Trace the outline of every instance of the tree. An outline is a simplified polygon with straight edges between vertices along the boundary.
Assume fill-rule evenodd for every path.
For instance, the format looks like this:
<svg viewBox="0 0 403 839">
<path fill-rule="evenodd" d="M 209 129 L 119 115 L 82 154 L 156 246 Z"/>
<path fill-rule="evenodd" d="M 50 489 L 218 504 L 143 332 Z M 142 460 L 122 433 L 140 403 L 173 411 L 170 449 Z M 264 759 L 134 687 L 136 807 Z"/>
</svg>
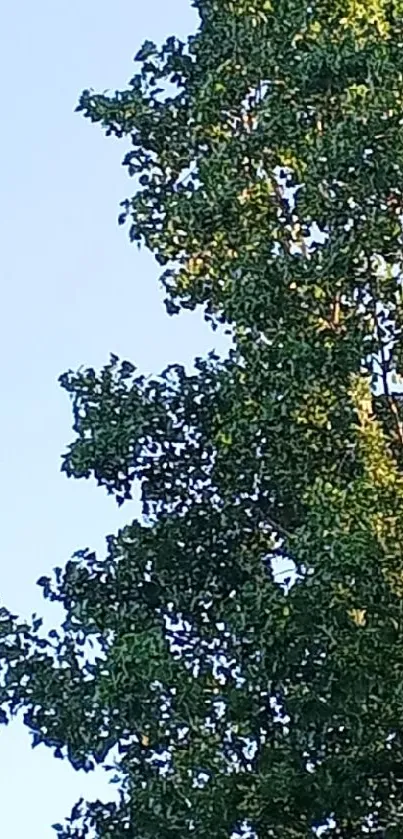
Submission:
<svg viewBox="0 0 403 839">
<path fill-rule="evenodd" d="M 73 400 L 75 439 L 62 459 L 67 476 L 94 478 L 123 505 L 136 481 L 141 485 L 142 517 L 107 539 L 107 558 L 80 550 L 54 578 L 40 578 L 45 597 L 62 602 L 67 614 L 62 631 L 39 637 L 40 617 L 24 625 L 2 608 L 1 652 L 5 674 L 0 696 L 4 723 L 22 707 L 35 743 L 44 742 L 79 769 L 103 763 L 112 746 L 119 745 L 120 805 L 78 802 L 66 824 L 55 826 L 59 839 L 84 839 L 93 826 L 97 838 L 225 839 L 246 823 L 260 839 L 313 837 L 320 826 L 325 837 L 394 839 L 402 834 L 403 734 L 403 540 L 402 411 L 393 386 L 402 374 L 401 189 L 403 174 L 403 4 L 402 0 L 195 0 L 201 27 L 185 44 L 172 36 L 160 49 L 148 40 L 135 58 L 142 66 L 125 91 L 108 96 L 84 90 L 77 108 L 111 134 L 132 139 L 124 163 L 139 182 L 135 197 L 124 202 L 120 223 L 130 219 L 130 240 L 148 246 L 162 267 L 168 314 L 201 305 L 214 329 L 221 323 L 234 331 L 234 348 L 227 359 L 197 359 L 195 376 L 174 365 L 153 379 L 138 375 L 134 366 L 113 356 L 100 374 L 91 369 L 63 374 L 61 383 Z M 279 586 L 272 567 L 275 557 L 286 558 L 297 574 L 292 587 Z M 87 639 L 97 640 L 104 655 L 89 665 L 81 648 Z M 312 222 L 328 236 L 323 244 L 310 248 L 307 239 Z M 175 83 L 179 93 L 168 97 L 158 83 Z"/>
</svg>

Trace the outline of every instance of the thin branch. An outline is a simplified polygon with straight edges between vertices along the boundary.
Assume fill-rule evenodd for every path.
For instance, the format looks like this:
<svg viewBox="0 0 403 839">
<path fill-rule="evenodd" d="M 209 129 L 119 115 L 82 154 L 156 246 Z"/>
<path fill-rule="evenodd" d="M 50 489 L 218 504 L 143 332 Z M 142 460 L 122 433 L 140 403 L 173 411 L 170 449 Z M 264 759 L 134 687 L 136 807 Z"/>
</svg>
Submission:
<svg viewBox="0 0 403 839">
<path fill-rule="evenodd" d="M 274 579 L 275 578 L 281 575 L 286 574 L 292 572 L 297 573 L 296 570 L 295 566 L 294 568 L 288 568 L 283 570 L 285 571 L 278 572 L 275 574 L 273 574 Z"/>
<path fill-rule="evenodd" d="M 284 528 L 279 524 L 275 522 L 265 513 L 265 516 L 268 523 L 272 527 L 279 532 L 284 534 L 287 538 L 292 538 L 292 534 Z"/>
</svg>

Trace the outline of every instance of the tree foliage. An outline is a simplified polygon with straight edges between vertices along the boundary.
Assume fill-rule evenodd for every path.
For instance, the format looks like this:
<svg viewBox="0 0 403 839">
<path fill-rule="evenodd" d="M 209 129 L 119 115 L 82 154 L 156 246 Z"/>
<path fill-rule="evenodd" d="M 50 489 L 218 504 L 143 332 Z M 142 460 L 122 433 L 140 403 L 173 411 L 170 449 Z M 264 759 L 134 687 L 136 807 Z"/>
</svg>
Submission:
<svg viewBox="0 0 403 839">
<path fill-rule="evenodd" d="M 68 477 L 93 478 L 123 505 L 140 486 L 143 516 L 107 539 L 107 556 L 100 561 L 90 550 L 79 551 L 54 578 L 40 578 L 45 597 L 62 603 L 67 614 L 62 629 L 40 637 L 40 618 L 24 624 L 3 607 L 0 637 L 4 676 L 0 694 L 3 723 L 22 708 L 33 737 L 88 771 L 119 747 L 120 805 L 79 802 L 64 825 L 55 825 L 58 838 L 226 839 L 246 824 L 259 839 L 300 839 L 320 833 L 323 837 L 395 839 L 403 834 L 403 535 L 402 412 L 393 385 L 402 373 L 402 350 L 403 1 L 392 0 L 195 0 L 201 27 L 184 43 L 171 36 L 161 48 L 147 40 L 135 58 L 142 66 L 126 90 L 107 96 L 84 90 L 77 108 L 110 133 L 132 141 L 123 163 L 137 180 L 136 196 L 123 202 L 120 223 L 130 223 L 130 239 L 150 249 L 161 266 L 168 314 L 203 306 L 207 322 L 233 329 L 234 347 L 227 359 L 197 359 L 193 376 L 178 364 L 149 379 L 114 356 L 100 374 L 91 369 L 63 374 L 61 384 L 72 398 L 75 437 L 62 461 Z M 297 572 L 292 587 L 279 585 L 272 564 L 281 557 Z M 90 665 L 82 648 L 89 639 L 103 651 Z M 323 244 L 308 244 L 313 223 L 325 234 Z M 160 85 L 169 81 L 177 87 L 172 97 Z"/>
</svg>

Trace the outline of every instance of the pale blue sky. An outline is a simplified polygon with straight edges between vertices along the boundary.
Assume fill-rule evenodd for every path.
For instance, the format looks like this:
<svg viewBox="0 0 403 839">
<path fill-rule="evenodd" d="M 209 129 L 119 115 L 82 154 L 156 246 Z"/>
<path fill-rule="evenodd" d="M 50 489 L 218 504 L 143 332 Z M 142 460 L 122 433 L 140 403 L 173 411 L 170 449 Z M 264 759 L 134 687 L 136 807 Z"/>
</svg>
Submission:
<svg viewBox="0 0 403 839">
<path fill-rule="evenodd" d="M 60 473 L 60 456 L 73 437 L 69 398 L 56 382 L 60 373 L 83 364 L 101 369 L 112 352 L 137 364 L 141 372 L 158 372 L 175 360 L 190 366 L 193 358 L 214 349 L 226 353 L 229 340 L 210 331 L 199 312 L 168 318 L 157 281 L 161 269 L 150 254 L 128 243 L 127 228 L 118 228 L 119 202 L 134 192 L 134 186 L 121 162 L 130 141 L 105 138 L 101 129 L 73 111 L 83 88 L 92 87 L 97 91 L 123 89 L 137 68 L 132 59 L 146 37 L 160 43 L 172 33 L 184 39 L 198 26 L 198 16 L 187 0 L 55 0 L 18 0 L 3 5 L 0 33 L 0 58 L 2 85 L 0 276 L 1 280 L 0 345 L 2 392 L 0 423 L 1 514 L 0 601 L 20 615 L 43 614 L 48 628 L 60 622 L 63 612 L 42 598 L 42 590 L 34 584 L 38 577 L 65 563 L 76 549 L 89 546 L 104 556 L 105 537 L 136 514 L 135 505 L 120 508 L 93 482 L 69 480 Z M 0 834 L 13 839 L 56 839 L 50 824 L 63 820 L 79 797 L 110 799 L 116 794 L 101 768 L 93 773 L 76 772 L 67 761 L 58 761 L 44 745 L 31 750 L 31 736 L 20 721 L 0 727 Z"/>
</svg>

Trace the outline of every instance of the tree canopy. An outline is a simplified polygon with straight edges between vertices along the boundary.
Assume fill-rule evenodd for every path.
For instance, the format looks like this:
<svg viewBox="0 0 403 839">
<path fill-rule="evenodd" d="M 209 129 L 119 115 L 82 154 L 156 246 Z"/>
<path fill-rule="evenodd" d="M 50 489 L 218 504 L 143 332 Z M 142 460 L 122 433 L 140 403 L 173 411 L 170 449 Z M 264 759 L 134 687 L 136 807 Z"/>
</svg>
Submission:
<svg viewBox="0 0 403 839">
<path fill-rule="evenodd" d="M 208 323 L 233 330 L 234 347 L 224 361 L 213 354 L 196 362 L 194 375 L 175 364 L 153 378 L 140 375 L 134 365 L 114 356 L 99 374 L 91 368 L 63 374 L 60 381 L 72 400 L 75 438 L 62 459 L 67 477 L 93 478 L 123 505 L 139 485 L 143 515 L 109 537 L 103 560 L 87 549 L 39 580 L 46 598 L 62 603 L 67 616 L 62 628 L 41 636 L 41 618 L 25 623 L 1 608 L 1 721 L 5 724 L 22 707 L 35 744 L 44 742 L 77 768 L 92 769 L 117 745 L 120 804 L 80 801 L 64 824 L 54 826 L 59 839 L 185 839 L 227 839 L 244 827 L 259 839 L 307 839 L 319 833 L 327 839 L 395 839 L 403 834 L 403 784 L 403 416 L 396 386 L 402 374 L 403 0 L 194 0 L 201 26 L 185 43 L 171 36 L 161 48 L 146 40 L 135 59 L 142 67 L 125 90 L 106 95 L 84 90 L 77 109 L 109 133 L 131 141 L 123 163 L 138 182 L 134 197 L 123 202 L 119 223 L 129 222 L 130 240 L 148 248 L 161 266 L 168 315 L 202 306 Z M 273 560 L 285 559 L 296 574 L 292 586 L 278 584 Z M 98 644 L 102 653 L 91 665 L 82 650 L 88 640 Z M 325 235 L 322 244 L 308 242 L 312 224 Z M 177 87 L 171 97 L 162 86 L 168 81 Z"/>
</svg>

